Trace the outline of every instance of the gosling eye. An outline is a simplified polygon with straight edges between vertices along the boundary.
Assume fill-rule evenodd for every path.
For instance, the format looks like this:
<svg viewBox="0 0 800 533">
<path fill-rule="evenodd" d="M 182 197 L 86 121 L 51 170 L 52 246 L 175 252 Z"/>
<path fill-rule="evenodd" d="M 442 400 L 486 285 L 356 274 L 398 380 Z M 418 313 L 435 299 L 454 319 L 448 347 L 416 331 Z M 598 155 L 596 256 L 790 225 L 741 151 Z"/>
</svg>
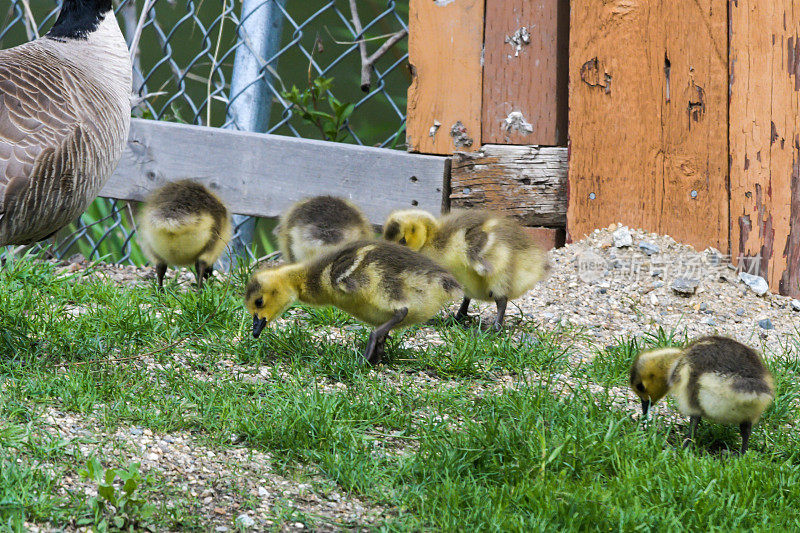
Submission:
<svg viewBox="0 0 800 533">
<path fill-rule="evenodd" d="M 271 296 L 275 297 L 276 295 L 277 297 L 278 291 L 277 289 L 273 289 L 271 292 Z"/>
<path fill-rule="evenodd" d="M 264 304 L 263 299 L 264 298 L 260 297 L 254 302 L 256 307 L 259 308 L 263 307 Z"/>
<path fill-rule="evenodd" d="M 415 233 L 416 229 L 416 228 L 412 226 L 410 229 L 410 233 L 413 234 Z"/>
<path fill-rule="evenodd" d="M 647 391 L 642 383 L 639 383 L 635 386 L 637 390 L 643 393 Z"/>
</svg>

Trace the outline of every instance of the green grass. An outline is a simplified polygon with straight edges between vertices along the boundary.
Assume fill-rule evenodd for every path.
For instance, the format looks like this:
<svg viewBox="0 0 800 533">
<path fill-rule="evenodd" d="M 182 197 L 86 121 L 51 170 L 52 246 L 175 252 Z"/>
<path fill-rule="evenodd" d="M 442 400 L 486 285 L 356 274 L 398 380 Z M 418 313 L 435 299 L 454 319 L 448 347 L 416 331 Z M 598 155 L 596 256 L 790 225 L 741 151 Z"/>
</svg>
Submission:
<svg viewBox="0 0 800 533">
<path fill-rule="evenodd" d="M 412 348 L 412 340 L 432 332 L 431 326 L 412 328 L 389 341 L 387 364 L 376 370 L 363 367 L 359 356 L 370 331 L 339 311 L 296 308 L 289 319 L 253 340 L 240 299 L 244 275 L 231 286 L 216 280 L 200 296 L 188 287 L 174 286 L 161 296 L 149 284 L 122 289 L 89 272 L 61 273 L 53 265 L 26 259 L 8 261 L 0 275 L 0 529 L 20 529 L 24 521 L 70 527 L 90 514 L 87 495 L 59 491 L 64 476 L 75 477 L 87 460 L 76 444 L 61 441 L 43 429 L 42 413 L 49 407 L 95 420 L 103 429 L 140 425 L 159 433 L 188 432 L 213 448 L 240 446 L 271 453 L 285 473 L 308 467 L 367 503 L 390 509 L 376 527 L 402 531 L 437 530 L 570 530 L 771 529 L 788 530 L 800 528 L 800 437 L 797 428 L 800 399 L 800 366 L 793 346 L 771 361 L 779 396 L 754 432 L 749 453 L 740 459 L 725 452 L 738 447 L 737 431 L 710 423 L 701 425 L 698 450 L 681 448 L 685 428 L 658 417 L 646 428 L 619 407 L 608 387 L 625 387 L 629 360 L 640 347 L 682 343 L 680 332 L 661 332 L 641 339 L 620 339 L 586 366 L 571 367 L 573 328 L 546 332 L 525 321 L 498 335 L 462 329 L 442 321 L 433 327 L 443 341 Z M 175 500 L 177 508 L 159 507 L 150 522 L 154 529 L 207 529 L 208 521 L 193 499 L 157 478 L 138 489 L 154 501 Z M 300 514 L 281 504 L 272 509 L 276 525 L 301 520 L 312 527 L 324 523 L 312 514 Z M 247 369 L 267 368 L 260 381 L 243 380 L 223 360 Z M 555 393 L 563 377 L 578 381 L 574 390 Z M 143 367 L 142 354 L 162 365 L 158 370 Z M 515 389 L 499 386 L 509 376 L 521 385 Z"/>
</svg>

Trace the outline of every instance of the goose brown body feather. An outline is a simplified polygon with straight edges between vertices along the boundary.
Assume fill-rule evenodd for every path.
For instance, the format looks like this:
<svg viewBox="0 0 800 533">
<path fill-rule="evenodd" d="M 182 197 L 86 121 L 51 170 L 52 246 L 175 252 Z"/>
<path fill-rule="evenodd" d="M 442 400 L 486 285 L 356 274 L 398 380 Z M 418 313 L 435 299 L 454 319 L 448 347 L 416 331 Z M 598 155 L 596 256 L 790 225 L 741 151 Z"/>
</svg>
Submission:
<svg viewBox="0 0 800 533">
<path fill-rule="evenodd" d="M 47 237 L 75 219 L 96 196 L 116 167 L 125 145 L 130 124 L 131 67 L 128 51 L 116 20 L 109 10 L 95 31 L 81 39 L 52 38 L 47 36 L 11 49 L 0 51 L 0 245 L 31 243 Z"/>
</svg>

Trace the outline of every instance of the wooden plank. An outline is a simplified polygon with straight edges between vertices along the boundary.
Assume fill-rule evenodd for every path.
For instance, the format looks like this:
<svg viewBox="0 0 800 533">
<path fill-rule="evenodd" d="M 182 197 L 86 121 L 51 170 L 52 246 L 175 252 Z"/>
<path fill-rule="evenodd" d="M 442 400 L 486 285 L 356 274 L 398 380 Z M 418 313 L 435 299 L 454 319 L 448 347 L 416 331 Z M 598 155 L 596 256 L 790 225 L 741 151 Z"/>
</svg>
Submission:
<svg viewBox="0 0 800 533">
<path fill-rule="evenodd" d="M 569 0 L 487 0 L 486 7 L 482 131 L 483 143 L 542 145 L 567 145 L 567 125 Z"/>
<path fill-rule="evenodd" d="M 565 243 L 565 228 L 526 227 L 525 230 L 543 250 L 550 250 L 556 248 L 563 247 Z"/>
<path fill-rule="evenodd" d="M 406 207 L 417 207 L 438 213 L 442 205 L 443 179 L 447 158 L 410 154 L 400 151 L 263 134 L 146 120 L 133 119 L 128 144 L 116 171 L 101 192 L 101 196 L 119 199 L 141 201 L 151 191 L 169 181 L 190 178 L 206 184 L 222 198 L 234 213 L 264 217 L 276 217 L 295 201 L 312 195 L 333 194 L 349 198 L 359 205 L 373 222 L 381 225 L 391 210 Z"/>
<path fill-rule="evenodd" d="M 752 0 L 739 0 L 730 4 L 730 75 L 731 89 L 730 115 L 731 185 L 731 233 L 732 253 L 744 269 L 764 276 L 770 283 L 772 289 L 783 294 L 800 297 L 800 126 L 797 121 L 800 109 L 800 23 L 796 15 L 800 10 L 800 1 L 786 0 L 763 2 Z"/>
<path fill-rule="evenodd" d="M 515 146 L 500 145 L 484 145 L 478 153 L 455 153 L 452 163 L 450 200 L 453 208 L 481 207 L 506 212 L 516 217 L 527 226 L 564 227 L 566 222 L 567 174 L 567 149 L 562 147 Z"/>
<path fill-rule="evenodd" d="M 484 0 L 411 0 L 409 22 L 409 60 L 412 73 L 412 82 L 408 92 L 407 117 L 407 143 L 411 151 L 435 154 L 449 154 L 456 150 L 476 151 L 481 145 L 482 56 L 484 20 Z"/>
<path fill-rule="evenodd" d="M 568 221 L 568 238 L 576 241 L 596 228 L 615 222 L 667 234 L 701 249 L 711 245 L 725 251 L 729 248 L 727 174 L 727 16 L 725 0 L 677 0 L 673 2 L 645 2 L 625 0 L 602 2 L 576 0 L 571 7 L 570 74 L 570 163 Z"/>
</svg>

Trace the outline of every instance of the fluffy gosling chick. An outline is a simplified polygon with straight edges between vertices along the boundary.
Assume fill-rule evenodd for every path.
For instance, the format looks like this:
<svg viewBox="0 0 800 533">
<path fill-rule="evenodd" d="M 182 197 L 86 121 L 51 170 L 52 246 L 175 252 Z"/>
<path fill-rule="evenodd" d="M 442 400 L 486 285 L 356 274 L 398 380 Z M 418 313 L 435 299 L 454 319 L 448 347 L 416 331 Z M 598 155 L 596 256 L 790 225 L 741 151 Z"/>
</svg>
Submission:
<svg viewBox="0 0 800 533">
<path fill-rule="evenodd" d="M 649 406 L 668 394 L 675 398 L 680 412 L 690 417 L 690 442 L 702 417 L 723 424 L 738 424 L 742 438 L 741 453 L 746 453 L 752 426 L 774 399 L 774 386 L 772 377 L 755 350 L 732 339 L 720 336 L 707 336 L 696 340 L 683 349 L 668 348 L 645 351 L 637 356 L 631 369 L 630 382 L 632 388 L 642 402 L 643 414 L 647 414 Z"/>
<path fill-rule="evenodd" d="M 419 210 L 404 210 L 392 212 L 384 225 L 384 238 L 417 250 L 448 268 L 463 286 L 465 295 L 456 317 L 460 321 L 465 321 L 471 299 L 496 302 L 497 315 L 493 328 L 498 331 L 502 328 L 507 302 L 524 294 L 545 277 L 550 268 L 547 256 L 516 221 L 508 217 L 477 209 L 456 211 L 437 220 L 429 213 Z"/>
<path fill-rule="evenodd" d="M 139 242 L 145 254 L 156 266 L 159 289 L 163 289 L 163 279 L 168 265 L 195 265 L 198 290 L 202 289 L 203 279 L 209 277 L 213 270 L 213 264 L 219 257 L 230 240 L 232 231 L 227 208 L 218 197 L 200 184 L 187 179 L 167 184 L 153 192 L 145 201 L 139 215 Z"/>
<path fill-rule="evenodd" d="M 318 196 L 299 201 L 291 206 L 280 218 L 279 223 L 275 230 L 280 251 L 287 262 L 295 262 L 308 260 L 341 244 L 375 237 L 375 232 L 366 217 L 359 208 L 347 200 L 332 196 Z"/>
<path fill-rule="evenodd" d="M 384 355 L 386 338 L 390 330 L 423 322 L 435 315 L 441 307 L 462 295 L 461 288 L 455 278 L 432 260 L 398 245 L 377 241 L 362 240 L 347 244 L 307 261 L 262 270 L 254 274 L 248 284 L 244 298 L 247 311 L 253 315 L 253 336 L 258 337 L 267 323 L 276 319 L 297 300 L 315 306 L 333 305 L 376 327 L 370 337 L 363 357 L 370 364 L 378 364 Z"/>
</svg>

